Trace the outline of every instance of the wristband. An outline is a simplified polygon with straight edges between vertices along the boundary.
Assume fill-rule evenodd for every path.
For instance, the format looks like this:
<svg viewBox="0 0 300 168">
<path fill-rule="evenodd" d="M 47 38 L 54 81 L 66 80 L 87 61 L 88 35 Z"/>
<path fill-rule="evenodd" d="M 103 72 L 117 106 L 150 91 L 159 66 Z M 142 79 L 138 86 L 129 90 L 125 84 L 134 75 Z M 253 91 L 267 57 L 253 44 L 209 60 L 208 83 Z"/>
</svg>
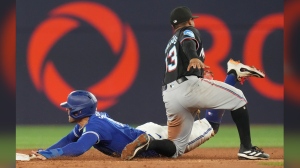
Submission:
<svg viewBox="0 0 300 168">
<path fill-rule="evenodd" d="M 58 149 L 44 150 L 38 151 L 38 153 L 42 155 L 48 159 L 60 156 L 64 153 L 63 152 L 61 148 L 56 148 Z"/>
</svg>

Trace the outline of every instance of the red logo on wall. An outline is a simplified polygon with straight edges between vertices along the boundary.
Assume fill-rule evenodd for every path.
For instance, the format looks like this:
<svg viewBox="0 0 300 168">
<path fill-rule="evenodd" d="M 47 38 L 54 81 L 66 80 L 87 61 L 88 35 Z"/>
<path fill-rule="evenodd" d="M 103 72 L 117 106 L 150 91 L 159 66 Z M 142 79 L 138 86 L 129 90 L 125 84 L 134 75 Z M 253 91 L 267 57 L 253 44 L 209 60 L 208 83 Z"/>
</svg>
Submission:
<svg viewBox="0 0 300 168">
<path fill-rule="evenodd" d="M 214 79 L 220 80 L 224 80 L 226 76 L 226 70 L 222 66 L 222 62 L 227 61 L 228 54 L 231 48 L 232 41 L 230 31 L 225 23 L 220 19 L 214 16 L 205 14 L 194 14 L 200 16 L 195 22 L 196 28 L 200 29 L 204 29 L 209 32 L 212 37 L 213 42 L 211 47 L 205 51 L 206 59 L 206 64 L 210 66 L 215 75 L 214 74 Z M 254 24 L 247 35 L 244 47 L 243 59 L 242 62 L 248 65 L 253 65 L 258 68 L 264 70 L 263 61 L 263 54 L 264 44 L 267 38 L 274 30 L 283 28 L 283 13 L 274 13 L 263 17 Z M 269 78 L 268 73 L 263 80 L 249 79 L 250 84 L 262 95 L 268 98 L 276 100 L 283 100 L 283 84 L 276 83 Z"/>
<path fill-rule="evenodd" d="M 50 12 L 50 17 L 43 21 L 34 31 L 29 42 L 27 62 L 30 76 L 37 90 L 44 93 L 52 103 L 58 107 L 61 102 L 66 101 L 67 95 L 72 91 L 77 89 L 72 87 L 72 84 L 67 83 L 57 70 L 54 64 L 51 60 L 47 60 L 47 55 L 53 46 L 65 35 L 69 32 L 79 27 L 80 23 L 73 18 L 78 18 L 85 21 L 92 26 L 102 35 L 109 45 L 115 55 L 121 55 L 119 61 L 106 76 L 86 89 L 94 94 L 98 100 L 98 110 L 103 110 L 108 108 L 117 103 L 118 97 L 128 90 L 128 89 L 132 84 L 136 76 L 139 64 L 139 54 L 136 39 L 132 30 L 128 24 L 123 24 L 115 13 L 108 8 L 100 4 L 91 2 L 73 2 L 57 7 Z M 120 49 L 124 46 L 123 50 Z"/>
<path fill-rule="evenodd" d="M 15 95 L 16 87 L 16 65 L 15 67 L 16 61 L 16 11 L 15 7 L 11 7 L 11 8 L 4 18 L 3 22 L 1 22 L 0 27 L 0 70 L 1 68 L 0 75 L 3 77 L 1 82 L 3 82 L 12 94 L 10 95 Z"/>
</svg>

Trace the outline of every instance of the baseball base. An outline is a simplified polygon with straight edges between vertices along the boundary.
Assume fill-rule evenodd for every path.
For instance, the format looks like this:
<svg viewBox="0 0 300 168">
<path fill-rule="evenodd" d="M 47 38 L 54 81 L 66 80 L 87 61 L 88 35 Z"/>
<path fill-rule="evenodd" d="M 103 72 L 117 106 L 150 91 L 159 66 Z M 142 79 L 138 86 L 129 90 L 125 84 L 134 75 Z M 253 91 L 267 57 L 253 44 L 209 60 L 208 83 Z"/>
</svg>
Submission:
<svg viewBox="0 0 300 168">
<path fill-rule="evenodd" d="M 30 161 L 32 159 L 36 158 L 36 155 L 33 154 L 31 155 L 19 153 L 16 153 L 16 161 Z"/>
</svg>

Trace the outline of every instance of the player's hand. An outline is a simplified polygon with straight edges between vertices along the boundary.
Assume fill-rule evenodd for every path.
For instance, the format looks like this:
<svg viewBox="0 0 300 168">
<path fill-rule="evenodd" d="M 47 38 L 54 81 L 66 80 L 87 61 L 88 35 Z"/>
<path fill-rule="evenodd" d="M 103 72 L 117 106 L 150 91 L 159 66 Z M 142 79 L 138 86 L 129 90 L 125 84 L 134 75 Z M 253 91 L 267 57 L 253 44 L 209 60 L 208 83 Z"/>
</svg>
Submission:
<svg viewBox="0 0 300 168">
<path fill-rule="evenodd" d="M 192 58 L 189 63 L 188 68 L 187 66 L 187 71 L 189 71 L 193 66 L 194 69 L 198 68 L 196 69 L 202 69 L 200 68 L 205 69 L 211 68 L 210 67 L 204 64 L 200 59 L 196 58 Z"/>
<path fill-rule="evenodd" d="M 33 154 L 37 155 L 36 157 L 42 160 L 44 160 L 54 158 L 62 155 L 63 153 L 62 149 L 60 148 L 55 148 L 57 149 L 44 150 L 32 151 Z"/>
<path fill-rule="evenodd" d="M 213 80 L 214 75 L 212 71 L 208 69 L 204 69 L 204 71 L 203 78 Z"/>
<path fill-rule="evenodd" d="M 46 160 L 47 158 L 42 155 L 37 152 L 39 151 L 31 151 L 33 155 L 34 154 L 36 157 L 35 158 L 42 160 Z"/>
</svg>

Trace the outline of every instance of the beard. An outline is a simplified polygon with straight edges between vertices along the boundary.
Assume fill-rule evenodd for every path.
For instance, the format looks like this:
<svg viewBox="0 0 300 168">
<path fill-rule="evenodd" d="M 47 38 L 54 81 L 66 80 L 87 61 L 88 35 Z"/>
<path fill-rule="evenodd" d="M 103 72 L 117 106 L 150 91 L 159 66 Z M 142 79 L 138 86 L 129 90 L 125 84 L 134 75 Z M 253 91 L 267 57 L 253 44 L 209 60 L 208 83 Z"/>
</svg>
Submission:
<svg viewBox="0 0 300 168">
<path fill-rule="evenodd" d="M 69 123 L 73 123 L 77 121 L 76 120 L 70 116 L 69 117 L 68 119 Z"/>
</svg>

